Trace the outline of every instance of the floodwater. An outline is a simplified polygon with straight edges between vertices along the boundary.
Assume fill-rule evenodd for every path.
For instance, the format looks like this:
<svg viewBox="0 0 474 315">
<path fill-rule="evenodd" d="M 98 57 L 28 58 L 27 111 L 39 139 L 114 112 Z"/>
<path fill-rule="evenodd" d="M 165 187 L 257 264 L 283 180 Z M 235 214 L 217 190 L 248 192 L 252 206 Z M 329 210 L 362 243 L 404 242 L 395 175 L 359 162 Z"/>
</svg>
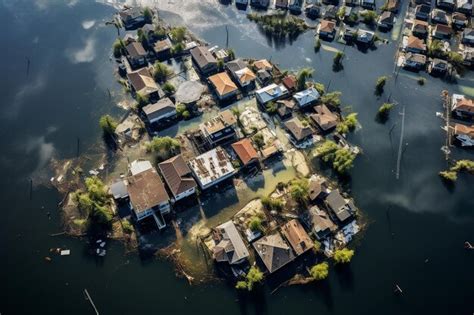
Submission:
<svg viewBox="0 0 474 315">
<path fill-rule="evenodd" d="M 0 169 L 4 179 L 0 196 L 3 214 L 0 226 L 0 244 L 3 255 L 0 277 L 4 288 L 0 304 L 1 314 L 88 314 L 93 312 L 82 291 L 87 288 L 101 314 L 143 314 L 159 312 L 165 314 L 300 314 L 309 312 L 323 314 L 472 314 L 474 307 L 473 273 L 474 253 L 463 249 L 464 240 L 474 240 L 474 178 L 462 174 L 454 187 L 445 187 L 436 174 L 447 166 L 441 149 L 445 139 L 435 112 L 442 110 L 439 94 L 443 90 L 473 94 L 473 75 L 453 85 L 429 77 L 424 87 L 416 84 L 419 75 L 401 71 L 395 80 L 393 66 L 396 44 L 393 40 L 365 53 L 350 47 L 345 48 L 344 69 L 336 73 L 332 71 L 333 51 L 322 49 L 317 55 L 313 49 L 313 35 L 310 30 L 291 43 L 274 42 L 259 32 L 257 27 L 246 20 L 244 12 L 212 0 L 147 1 L 160 9 L 160 16 L 175 24 L 184 24 L 197 35 L 213 45 L 226 46 L 226 25 L 229 31 L 228 44 L 242 57 L 268 58 L 286 69 L 314 67 L 314 79 L 325 84 L 329 89 L 342 91 L 344 105 L 359 113 L 361 128 L 348 138 L 363 149 L 345 185 L 370 222 L 362 240 L 355 245 L 356 254 L 348 269 L 331 268 L 329 278 L 323 283 L 299 287 L 282 288 L 272 295 L 267 286 L 253 295 L 240 295 L 225 282 L 190 286 L 185 280 L 176 278 L 170 263 L 143 255 L 125 254 L 121 244 L 108 244 L 108 254 L 102 261 L 90 256 L 84 240 L 49 235 L 62 231 L 57 205 L 61 197 L 50 187 L 41 184 L 49 181 L 48 162 L 51 158 L 70 158 L 76 156 L 78 137 L 81 152 L 102 142 L 97 122 L 101 114 L 110 112 L 118 117 L 124 113 L 114 105 L 123 97 L 121 88 L 112 75 L 114 64 L 109 58 L 111 45 L 117 36 L 115 28 L 103 25 L 115 11 L 111 6 L 89 1 L 20 0 L 0 2 L 0 24 L 3 30 L 3 48 L 0 52 L 3 75 L 1 90 L 0 141 L 3 149 L 0 158 Z M 204 206 L 207 220 L 221 220 L 255 195 L 267 193 L 264 189 L 249 192 L 226 192 Z M 389 97 L 399 105 L 385 125 L 375 122 L 376 109 Z M 399 144 L 402 106 L 405 106 L 405 130 L 399 180 L 395 178 L 397 152 Z M 375 79 L 382 75 L 391 76 L 382 98 L 373 95 Z M 73 251 L 70 257 L 60 257 L 49 254 L 51 247 L 68 247 Z M 453 158 L 473 158 L 473 152 L 454 148 Z M 198 220 L 202 214 L 197 212 L 187 211 L 183 219 Z M 404 293 L 400 297 L 393 294 L 394 283 L 399 284 Z M 283 171 L 273 182 L 290 176 Z M 333 48 L 344 49 L 343 45 L 328 43 Z M 53 260 L 47 263 L 43 257 L 52 255 Z M 33 190 L 30 194 L 30 178 L 33 178 Z M 222 208 L 230 210 L 220 217 Z"/>
</svg>

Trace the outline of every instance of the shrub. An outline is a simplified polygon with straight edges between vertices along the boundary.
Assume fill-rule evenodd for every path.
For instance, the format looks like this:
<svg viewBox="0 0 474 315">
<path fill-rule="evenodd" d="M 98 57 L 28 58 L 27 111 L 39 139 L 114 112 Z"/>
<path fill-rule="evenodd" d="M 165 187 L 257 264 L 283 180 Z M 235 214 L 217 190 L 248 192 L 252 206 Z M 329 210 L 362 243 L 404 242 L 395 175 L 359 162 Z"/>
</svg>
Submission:
<svg viewBox="0 0 474 315">
<path fill-rule="evenodd" d="M 172 29 L 170 33 L 171 33 L 173 40 L 174 41 L 180 43 L 184 41 L 186 33 L 186 28 L 184 27 L 176 27 Z"/>
<path fill-rule="evenodd" d="M 146 148 L 147 152 L 151 152 L 156 153 L 161 158 L 166 159 L 170 157 L 175 155 L 175 153 L 179 152 L 180 146 L 180 142 L 177 140 L 168 136 L 163 137 L 154 137 L 151 141 L 146 144 Z"/>
<path fill-rule="evenodd" d="M 423 86 L 425 84 L 426 80 L 425 78 L 421 77 L 419 79 L 418 77 L 417 83 L 421 86 Z"/>
<path fill-rule="evenodd" d="M 150 23 L 152 22 L 153 14 L 152 10 L 150 8 L 146 7 L 143 10 L 143 15 L 146 23 Z"/>
<path fill-rule="evenodd" d="M 441 171 L 440 173 L 439 171 L 439 176 L 443 179 L 449 182 L 455 182 L 457 179 L 457 172 L 453 171 Z"/>
<path fill-rule="evenodd" d="M 176 90 L 175 86 L 173 84 L 169 82 L 165 82 L 162 88 L 166 95 L 172 95 Z"/>
<path fill-rule="evenodd" d="M 179 42 L 179 43 L 174 44 L 172 48 L 171 49 L 171 54 L 176 55 L 177 55 L 183 52 L 185 48 L 185 45 L 183 43 Z"/>
<path fill-rule="evenodd" d="M 143 95 L 139 93 L 136 94 L 137 105 L 139 109 L 143 108 L 144 106 L 148 104 L 149 100 L 148 97 Z"/>
<path fill-rule="evenodd" d="M 321 46 L 321 42 L 319 38 L 315 40 L 314 47 L 315 52 L 318 52 L 320 50 Z"/>
<path fill-rule="evenodd" d="M 99 123 L 99 124 L 105 135 L 113 135 L 118 125 L 118 122 L 113 118 L 109 115 L 104 115 L 100 118 Z"/>
<path fill-rule="evenodd" d="M 342 93 L 338 91 L 333 92 L 324 94 L 321 98 L 321 101 L 322 103 L 328 105 L 326 106 L 339 107 L 341 103 L 341 102 L 340 98 Z"/>
<path fill-rule="evenodd" d="M 330 140 L 325 140 L 321 145 L 316 148 L 316 156 L 322 159 L 324 162 L 331 163 L 333 169 L 339 173 L 343 174 L 353 167 L 353 162 L 355 159 L 356 155 L 349 150 L 345 148 L 341 148 L 334 142 Z"/>
<path fill-rule="evenodd" d="M 328 276 L 329 271 L 328 273 L 329 266 L 327 262 L 322 262 L 322 263 L 314 265 L 310 270 L 310 274 L 313 279 L 317 281 L 326 279 Z"/>
<path fill-rule="evenodd" d="M 354 250 L 346 249 L 348 248 L 345 248 L 341 249 L 335 250 L 333 257 L 334 261 L 339 264 L 339 263 L 342 264 L 349 263 L 351 260 L 354 254 Z"/>
<path fill-rule="evenodd" d="M 375 22 L 377 17 L 377 13 L 374 11 L 368 10 L 364 12 L 363 12 L 360 14 L 362 18 L 364 23 L 368 25 L 373 25 Z"/>
<path fill-rule="evenodd" d="M 317 83 L 313 83 L 315 84 L 313 85 L 316 90 L 317 90 L 320 95 L 323 95 L 325 92 L 325 88 L 324 84 L 316 82 Z"/>
<path fill-rule="evenodd" d="M 263 230 L 262 223 L 261 219 L 258 217 L 253 217 L 250 222 L 249 225 L 250 230 L 255 232 Z"/>
<path fill-rule="evenodd" d="M 383 94 L 384 90 L 384 87 L 388 78 L 387 76 L 382 76 L 378 78 L 376 82 L 375 91 L 376 95 L 380 95 Z"/>
<path fill-rule="evenodd" d="M 344 57 L 344 53 L 340 51 L 338 51 L 335 55 L 333 59 L 333 62 L 334 66 L 339 66 L 339 68 L 342 64 L 342 60 Z"/>
<path fill-rule="evenodd" d="M 357 113 L 351 113 L 346 117 L 337 125 L 336 130 L 338 133 L 345 134 L 349 132 L 349 131 L 353 131 L 356 127 L 358 123 L 357 117 Z"/>
<path fill-rule="evenodd" d="M 265 106 L 267 113 L 268 113 L 272 115 L 276 113 L 277 111 L 277 106 L 275 102 L 268 102 Z"/>
<path fill-rule="evenodd" d="M 386 121 L 389 118 L 390 112 L 394 106 L 394 104 L 392 103 L 383 103 L 379 108 L 377 114 L 377 118 L 382 121 Z"/>
<path fill-rule="evenodd" d="M 130 234 L 134 232 L 134 228 L 132 224 L 131 224 L 129 220 L 125 219 L 121 221 L 122 223 L 122 227 L 124 232 L 128 234 Z"/>
<path fill-rule="evenodd" d="M 172 70 L 167 66 L 163 63 L 157 61 L 154 65 L 154 69 L 153 73 L 154 79 L 158 82 L 162 82 L 166 81 L 167 77 L 171 75 L 172 74 Z"/>
<path fill-rule="evenodd" d="M 308 197 L 309 191 L 308 181 L 305 179 L 299 179 L 301 180 L 296 180 L 290 184 L 290 193 L 293 199 L 298 202 L 303 204 Z"/>
<path fill-rule="evenodd" d="M 263 135 L 261 133 L 257 133 L 252 137 L 253 141 L 258 149 L 262 149 L 264 147 L 265 143 Z"/>
<path fill-rule="evenodd" d="M 314 244 L 313 249 L 315 253 L 316 253 L 320 252 L 322 244 L 318 241 L 315 241 Z"/>
<path fill-rule="evenodd" d="M 299 91 L 304 90 L 306 87 L 306 83 L 307 79 L 312 77 L 314 72 L 314 70 L 310 68 L 304 68 L 300 70 L 297 76 L 297 87 Z"/>
<path fill-rule="evenodd" d="M 114 42 L 113 47 L 113 54 L 115 58 L 120 58 L 124 53 L 125 49 L 125 45 L 121 39 L 118 39 Z"/>
<path fill-rule="evenodd" d="M 270 210 L 274 210 L 279 211 L 283 209 L 283 202 L 280 200 L 267 197 L 263 197 L 261 200 L 262 204 L 266 209 Z"/>
</svg>

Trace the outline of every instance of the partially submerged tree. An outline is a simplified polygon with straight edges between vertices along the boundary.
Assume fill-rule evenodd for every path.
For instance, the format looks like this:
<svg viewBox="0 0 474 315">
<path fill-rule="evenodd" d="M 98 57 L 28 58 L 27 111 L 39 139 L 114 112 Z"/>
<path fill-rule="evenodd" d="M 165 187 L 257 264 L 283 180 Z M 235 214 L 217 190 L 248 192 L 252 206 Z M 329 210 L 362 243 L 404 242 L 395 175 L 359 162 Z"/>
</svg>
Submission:
<svg viewBox="0 0 474 315">
<path fill-rule="evenodd" d="M 375 11 L 369 10 L 367 10 L 361 13 L 360 14 L 362 18 L 364 23 L 368 25 L 374 25 L 377 18 L 377 14 Z"/>
<path fill-rule="evenodd" d="M 249 226 L 250 230 L 254 232 L 263 231 L 262 221 L 258 216 L 254 216 L 251 220 L 249 224 Z"/>
<path fill-rule="evenodd" d="M 334 91 L 334 92 L 327 93 L 322 96 L 321 99 L 321 103 L 322 103 L 328 106 L 336 108 L 340 106 L 341 102 L 340 98 L 342 93 L 338 91 Z"/>
<path fill-rule="evenodd" d="M 252 266 L 246 276 L 244 281 L 238 281 L 236 285 L 237 290 L 238 289 L 247 289 L 248 291 L 252 291 L 255 285 L 256 284 L 261 283 L 264 277 L 263 273 L 260 271 L 258 267 L 254 266 Z"/>
<path fill-rule="evenodd" d="M 260 133 L 256 133 L 252 138 L 253 141 L 257 148 L 260 150 L 265 146 L 265 143 L 263 135 Z"/>
<path fill-rule="evenodd" d="M 100 117 L 99 124 L 105 135 L 113 135 L 118 125 L 118 123 L 114 118 L 109 115 L 104 115 Z"/>
<path fill-rule="evenodd" d="M 75 196 L 79 209 L 87 213 L 89 222 L 98 224 L 100 225 L 109 226 L 112 219 L 112 212 L 110 208 L 110 203 L 109 196 L 107 192 L 107 188 L 103 182 L 96 176 L 86 178 L 85 182 L 86 190 L 84 191 L 77 191 Z"/>
<path fill-rule="evenodd" d="M 297 89 L 300 91 L 305 89 L 306 87 L 306 83 L 307 79 L 312 78 L 314 71 L 313 69 L 309 68 L 304 68 L 300 70 L 297 76 Z"/>
<path fill-rule="evenodd" d="M 317 281 L 326 279 L 328 276 L 329 270 L 329 266 L 327 262 L 323 262 L 313 266 L 310 270 L 310 274 L 313 279 Z"/>
<path fill-rule="evenodd" d="M 153 74 L 155 81 L 159 82 L 163 82 L 166 81 L 167 77 L 171 75 L 172 74 L 172 70 L 166 65 L 163 63 L 157 61 L 154 65 L 154 69 Z"/>
<path fill-rule="evenodd" d="M 337 171 L 338 173 L 343 174 L 353 167 L 353 162 L 357 156 L 346 148 L 342 148 L 338 146 L 335 142 L 330 140 L 325 140 L 321 145 L 316 148 L 316 156 L 322 159 L 324 162 L 331 163 L 333 169 Z"/>
<path fill-rule="evenodd" d="M 143 10 L 143 15 L 146 23 L 149 24 L 151 23 L 153 18 L 153 14 L 152 10 L 148 7 L 145 7 Z"/>
<path fill-rule="evenodd" d="M 346 249 L 348 248 L 344 248 L 342 249 L 338 249 L 334 251 L 334 253 L 333 258 L 336 263 L 341 264 L 349 263 L 351 260 L 354 254 L 354 250 Z"/>
<path fill-rule="evenodd" d="M 174 42 L 179 42 L 179 43 L 184 41 L 186 33 L 186 28 L 184 27 L 176 27 L 171 30 L 171 36 Z"/>
<path fill-rule="evenodd" d="M 115 58 L 119 58 L 124 54 L 125 50 L 125 46 L 124 42 L 120 39 L 118 39 L 114 42 L 113 47 L 113 54 Z"/>
<path fill-rule="evenodd" d="M 338 133 L 345 134 L 351 131 L 355 130 L 356 127 L 358 123 L 357 117 L 358 113 L 352 113 L 348 115 L 337 125 L 336 130 Z"/>
<path fill-rule="evenodd" d="M 290 188 L 290 193 L 292 198 L 299 203 L 303 203 L 307 200 L 309 192 L 309 188 L 308 181 L 307 179 L 298 179 L 300 180 L 295 180 L 291 183 Z"/>
<path fill-rule="evenodd" d="M 384 91 L 384 87 L 388 78 L 387 76 L 382 76 L 377 79 L 375 87 L 375 94 L 378 95 L 382 95 Z"/>
<path fill-rule="evenodd" d="M 338 71 L 343 68 L 342 64 L 342 61 L 344 57 L 344 53 L 341 51 L 337 51 L 333 59 L 333 70 Z"/>
<path fill-rule="evenodd" d="M 380 122 L 384 122 L 388 120 L 390 113 L 390 112 L 394 106 L 394 104 L 392 103 L 383 103 L 379 108 L 377 114 L 377 118 Z"/>
<path fill-rule="evenodd" d="M 162 88 L 166 95 L 172 95 L 176 90 L 175 86 L 171 83 L 166 81 L 162 87 Z"/>
</svg>

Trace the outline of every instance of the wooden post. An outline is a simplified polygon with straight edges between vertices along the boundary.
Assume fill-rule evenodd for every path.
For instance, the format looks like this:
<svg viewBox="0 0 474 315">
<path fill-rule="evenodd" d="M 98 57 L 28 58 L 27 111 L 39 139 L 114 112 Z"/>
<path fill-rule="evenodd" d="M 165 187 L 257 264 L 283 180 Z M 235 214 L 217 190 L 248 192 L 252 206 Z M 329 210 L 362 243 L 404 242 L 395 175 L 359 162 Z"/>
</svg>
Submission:
<svg viewBox="0 0 474 315">
<path fill-rule="evenodd" d="M 84 292 L 86 296 L 86 299 L 89 301 L 93 308 L 96 314 L 97 315 L 99 315 L 99 312 L 96 307 L 92 299 L 87 290 L 88 289 L 84 289 Z"/>
</svg>

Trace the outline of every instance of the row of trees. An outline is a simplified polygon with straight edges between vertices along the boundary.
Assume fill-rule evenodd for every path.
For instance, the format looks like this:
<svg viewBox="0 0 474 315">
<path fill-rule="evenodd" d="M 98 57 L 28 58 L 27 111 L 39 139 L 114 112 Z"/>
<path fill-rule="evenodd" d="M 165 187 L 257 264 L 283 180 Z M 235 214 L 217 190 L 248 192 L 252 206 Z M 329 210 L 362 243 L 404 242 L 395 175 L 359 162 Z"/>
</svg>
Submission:
<svg viewBox="0 0 474 315">
<path fill-rule="evenodd" d="M 467 172 L 473 174 L 474 174 L 474 161 L 463 159 L 465 160 L 459 160 L 451 167 L 448 170 L 440 172 L 439 175 L 445 180 L 452 182 L 456 181 L 459 172 Z"/>
<path fill-rule="evenodd" d="M 301 19 L 291 15 L 287 15 L 284 13 L 276 13 L 272 14 L 262 15 L 255 13 L 251 13 L 247 15 L 248 19 L 256 23 L 263 28 L 264 31 L 268 34 L 277 37 L 284 37 L 288 35 L 293 38 L 297 36 L 302 33 L 308 29 L 308 25 Z"/>
</svg>

